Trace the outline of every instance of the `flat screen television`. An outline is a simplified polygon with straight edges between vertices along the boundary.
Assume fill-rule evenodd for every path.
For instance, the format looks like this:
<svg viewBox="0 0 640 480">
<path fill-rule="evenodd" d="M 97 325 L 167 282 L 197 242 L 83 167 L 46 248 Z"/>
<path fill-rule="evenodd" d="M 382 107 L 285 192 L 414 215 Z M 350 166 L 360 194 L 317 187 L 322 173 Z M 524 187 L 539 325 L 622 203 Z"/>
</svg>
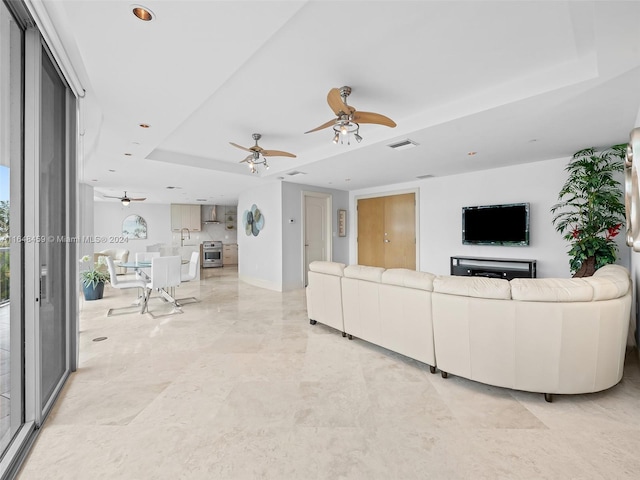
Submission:
<svg viewBox="0 0 640 480">
<path fill-rule="evenodd" d="M 466 245 L 491 245 L 514 246 L 524 246 L 529 245 L 529 203 L 516 203 L 512 204 L 462 207 L 462 242 Z"/>
</svg>

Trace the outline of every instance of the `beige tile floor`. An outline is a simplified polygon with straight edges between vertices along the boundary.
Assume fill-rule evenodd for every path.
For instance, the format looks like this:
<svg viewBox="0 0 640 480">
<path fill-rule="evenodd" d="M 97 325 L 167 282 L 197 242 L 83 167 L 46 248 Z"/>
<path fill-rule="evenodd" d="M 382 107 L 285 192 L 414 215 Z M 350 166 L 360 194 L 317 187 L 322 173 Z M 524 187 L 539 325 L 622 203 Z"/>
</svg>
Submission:
<svg viewBox="0 0 640 480">
<path fill-rule="evenodd" d="M 235 271 L 217 269 L 201 282 L 180 286 L 179 296 L 197 295 L 202 302 L 184 306 L 184 314 L 154 318 L 137 313 L 107 318 L 106 309 L 127 304 L 135 294 L 107 289 L 105 299 L 82 304 L 80 369 L 70 378 L 19 476 L 19 480 L 50 479 L 481 479 L 640 479 L 640 373 L 635 350 L 629 354 L 623 382 L 606 392 L 575 396 L 558 396 L 551 405 L 541 395 L 495 388 L 458 378 L 430 374 L 427 366 L 356 339 L 351 342 L 326 326 L 308 324 L 303 291 L 276 293 L 239 282 Z M 166 308 L 157 300 L 151 309 Z M 103 335 L 109 338 L 100 342 L 91 341 Z"/>
</svg>

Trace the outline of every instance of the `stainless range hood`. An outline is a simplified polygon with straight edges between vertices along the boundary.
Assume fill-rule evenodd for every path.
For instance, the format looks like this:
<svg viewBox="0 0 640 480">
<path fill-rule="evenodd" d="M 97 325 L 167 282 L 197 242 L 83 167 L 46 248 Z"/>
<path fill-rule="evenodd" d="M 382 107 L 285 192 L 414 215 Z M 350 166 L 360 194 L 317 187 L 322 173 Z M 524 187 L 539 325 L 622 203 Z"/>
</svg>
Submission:
<svg viewBox="0 0 640 480">
<path fill-rule="evenodd" d="M 205 224 L 221 224 L 217 217 L 217 205 L 202 205 L 202 222 Z"/>
</svg>

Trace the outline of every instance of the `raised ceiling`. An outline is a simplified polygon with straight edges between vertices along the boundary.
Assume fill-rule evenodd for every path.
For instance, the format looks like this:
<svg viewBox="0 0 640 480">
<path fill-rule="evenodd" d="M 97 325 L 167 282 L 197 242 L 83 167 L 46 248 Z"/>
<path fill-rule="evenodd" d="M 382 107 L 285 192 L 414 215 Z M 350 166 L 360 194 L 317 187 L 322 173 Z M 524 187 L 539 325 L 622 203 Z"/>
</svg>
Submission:
<svg viewBox="0 0 640 480">
<path fill-rule="evenodd" d="M 139 2 L 156 14 L 153 22 L 141 22 L 131 13 L 132 3 L 117 1 L 31 1 L 44 6 L 87 93 L 81 102 L 84 157 L 81 180 L 94 186 L 98 196 L 128 193 L 156 203 L 235 203 L 239 193 L 269 182 L 288 181 L 344 190 L 351 190 L 416 180 L 423 175 L 442 176 L 548 159 L 565 158 L 586 146 L 604 147 L 626 141 L 640 111 L 640 2 L 616 1 L 348 1 L 184 1 L 160 0 Z M 359 110 L 382 113 L 397 122 L 397 128 L 374 125 L 361 126 L 362 143 L 333 145 L 331 129 L 303 134 L 334 117 L 325 99 L 330 88 L 352 86 L 349 103 Z M 297 158 L 273 158 L 270 169 L 253 176 L 241 161 L 246 155 L 228 142 L 253 146 L 252 133 L 262 133 L 261 147 L 296 153 Z M 387 145 L 409 138 L 418 144 L 413 149 L 393 150 Z"/>
</svg>

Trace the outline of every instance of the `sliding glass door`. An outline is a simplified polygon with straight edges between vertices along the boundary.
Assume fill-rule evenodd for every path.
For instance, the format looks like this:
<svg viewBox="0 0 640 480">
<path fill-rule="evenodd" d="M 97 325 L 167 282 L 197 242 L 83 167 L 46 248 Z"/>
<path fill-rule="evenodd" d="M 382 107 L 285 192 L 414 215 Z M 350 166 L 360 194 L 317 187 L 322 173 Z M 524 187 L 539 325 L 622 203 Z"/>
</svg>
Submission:
<svg viewBox="0 0 640 480">
<path fill-rule="evenodd" d="M 76 101 L 42 39 L 25 5 L 17 1 L 7 2 L 0 0 L 0 479 L 12 478 L 33 439 L 46 418 L 71 371 L 75 368 L 75 350 L 77 335 L 77 289 L 76 218 Z"/>
<path fill-rule="evenodd" d="M 40 400 L 43 413 L 61 381 L 69 371 L 67 305 L 68 292 L 66 283 L 68 258 L 67 259 L 66 184 L 67 173 L 66 162 L 67 155 L 66 126 L 66 87 L 44 48 L 41 51 L 40 97 L 39 188 L 39 205 L 38 236 L 44 241 L 38 242 L 40 298 L 39 304 L 40 368 Z"/>
<path fill-rule="evenodd" d="M 5 5 L 0 2 L 0 460 L 24 423 L 23 404 L 23 370 L 24 366 L 22 320 L 23 316 L 22 299 L 22 243 L 16 240 L 21 237 L 22 163 L 22 87 L 23 83 L 22 64 L 23 49 L 21 29 Z"/>
</svg>

